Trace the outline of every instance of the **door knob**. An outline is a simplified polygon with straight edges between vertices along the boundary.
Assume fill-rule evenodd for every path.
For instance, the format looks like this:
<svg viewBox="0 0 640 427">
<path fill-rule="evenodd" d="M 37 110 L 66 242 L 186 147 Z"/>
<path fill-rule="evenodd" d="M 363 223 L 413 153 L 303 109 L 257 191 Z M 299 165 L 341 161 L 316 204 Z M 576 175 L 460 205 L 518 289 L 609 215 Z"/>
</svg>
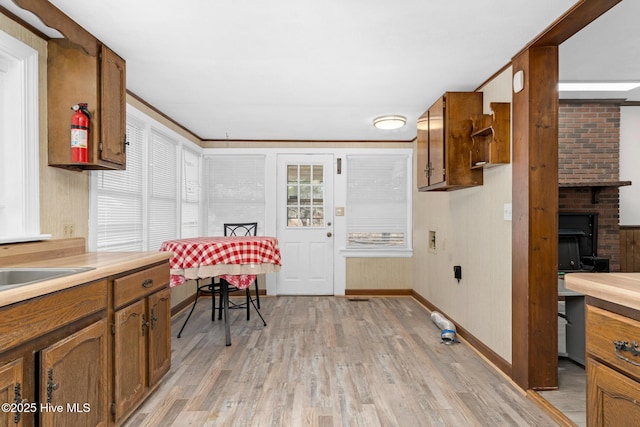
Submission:
<svg viewBox="0 0 640 427">
<path fill-rule="evenodd" d="M 327 237 L 331 237 L 332 235 L 332 233 L 331 232 L 327 232 Z"/>
</svg>

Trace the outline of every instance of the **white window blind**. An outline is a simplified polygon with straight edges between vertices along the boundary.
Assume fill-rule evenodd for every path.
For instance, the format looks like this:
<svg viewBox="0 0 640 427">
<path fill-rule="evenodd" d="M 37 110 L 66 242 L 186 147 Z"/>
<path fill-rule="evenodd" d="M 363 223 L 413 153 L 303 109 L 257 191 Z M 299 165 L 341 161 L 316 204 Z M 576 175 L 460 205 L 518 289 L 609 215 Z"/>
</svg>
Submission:
<svg viewBox="0 0 640 427">
<path fill-rule="evenodd" d="M 205 177 L 207 185 L 208 235 L 223 235 L 223 223 L 258 222 L 258 234 L 262 233 L 264 228 L 265 208 L 265 155 L 226 155 L 224 156 L 206 156 L 205 161 Z"/>
<path fill-rule="evenodd" d="M 90 234 L 89 248 L 98 251 L 158 251 L 163 241 L 183 237 L 192 237 L 200 234 L 202 226 L 201 214 L 201 155 L 198 148 L 133 107 L 127 106 L 127 163 L 125 171 L 92 171 L 91 199 L 95 207 L 91 209 L 91 229 L 97 232 Z"/>
<path fill-rule="evenodd" d="M 347 163 L 347 248 L 381 248 L 386 247 L 407 248 L 409 244 L 407 240 L 410 212 L 408 189 L 410 188 L 407 155 L 348 155 Z"/>
<path fill-rule="evenodd" d="M 200 235 L 200 223 L 199 219 L 201 186 L 200 181 L 200 156 L 190 150 L 183 149 L 182 176 L 182 186 L 181 190 L 182 196 L 181 238 L 196 237 Z"/>
<path fill-rule="evenodd" d="M 177 170 L 177 143 L 159 132 L 152 130 L 149 158 L 149 213 L 148 250 L 153 251 L 159 250 L 163 241 L 174 239 L 178 237 L 177 222 L 178 206 L 177 193 L 179 184 Z"/>
<path fill-rule="evenodd" d="M 145 144 L 145 131 L 144 124 L 128 117 L 126 131 L 128 144 L 126 153 L 127 159 L 127 166 L 125 171 L 96 171 L 97 185 L 97 251 L 139 251 L 144 249 L 143 244 L 143 148 Z"/>
</svg>

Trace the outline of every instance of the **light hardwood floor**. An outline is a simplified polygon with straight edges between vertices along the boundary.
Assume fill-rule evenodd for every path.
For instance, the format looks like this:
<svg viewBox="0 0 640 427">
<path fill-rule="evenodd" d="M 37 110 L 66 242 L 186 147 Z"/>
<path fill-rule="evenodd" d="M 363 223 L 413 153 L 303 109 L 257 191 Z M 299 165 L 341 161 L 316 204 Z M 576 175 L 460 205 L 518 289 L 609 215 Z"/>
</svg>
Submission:
<svg viewBox="0 0 640 427">
<path fill-rule="evenodd" d="M 201 300 L 180 339 L 175 338 L 187 312 L 183 311 L 172 319 L 172 367 L 160 386 L 128 420 L 127 426 L 402 426 L 556 426 L 555 422 L 523 393 L 465 343 L 447 345 L 440 343 L 438 327 L 430 320 L 430 313 L 411 297 L 383 297 L 354 300 L 344 297 L 283 297 L 261 297 L 262 311 L 268 324 L 265 328 L 256 314 L 247 323 L 244 309 L 231 312 L 232 346 L 225 347 L 223 322 L 210 320 L 210 299 Z"/>
<path fill-rule="evenodd" d="M 568 359 L 560 357 L 558 367 L 558 390 L 539 391 L 540 396 L 548 402 L 565 416 L 577 427 L 587 427 L 586 416 L 586 373 L 584 368 Z"/>
</svg>

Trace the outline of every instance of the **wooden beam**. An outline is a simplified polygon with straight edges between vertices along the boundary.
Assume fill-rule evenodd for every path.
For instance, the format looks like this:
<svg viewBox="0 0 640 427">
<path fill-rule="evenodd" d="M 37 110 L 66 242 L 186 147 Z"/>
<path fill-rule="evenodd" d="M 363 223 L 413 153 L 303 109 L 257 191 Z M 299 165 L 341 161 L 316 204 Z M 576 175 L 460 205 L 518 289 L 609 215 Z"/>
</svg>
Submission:
<svg viewBox="0 0 640 427">
<path fill-rule="evenodd" d="M 15 4 L 24 9 L 31 12 L 39 18 L 45 25 L 58 31 L 68 40 L 82 49 L 87 54 L 94 57 L 98 55 L 98 46 L 97 39 L 91 34 L 47 0 L 13 0 Z"/>
<path fill-rule="evenodd" d="M 581 0 L 548 27 L 519 52 L 516 56 L 518 56 L 531 47 L 552 46 L 558 46 L 595 20 L 623 0 Z"/>
<path fill-rule="evenodd" d="M 558 132 L 558 46 L 622 0 L 581 0 L 568 11 L 522 49 L 513 59 L 513 72 L 524 71 L 525 88 L 513 96 L 513 180 L 512 325 L 512 378 L 523 389 L 557 389 L 557 238 L 558 194 L 557 186 Z"/>
<path fill-rule="evenodd" d="M 532 47 L 513 60 L 513 73 L 523 70 L 525 78 L 524 90 L 513 95 L 513 250 L 512 255 L 513 275 L 512 308 L 513 315 L 512 356 L 512 371 L 514 381 L 524 389 L 546 389 L 557 388 L 557 363 L 558 353 L 557 332 L 557 256 L 558 168 L 558 101 L 556 87 L 558 79 L 558 47 Z"/>
</svg>

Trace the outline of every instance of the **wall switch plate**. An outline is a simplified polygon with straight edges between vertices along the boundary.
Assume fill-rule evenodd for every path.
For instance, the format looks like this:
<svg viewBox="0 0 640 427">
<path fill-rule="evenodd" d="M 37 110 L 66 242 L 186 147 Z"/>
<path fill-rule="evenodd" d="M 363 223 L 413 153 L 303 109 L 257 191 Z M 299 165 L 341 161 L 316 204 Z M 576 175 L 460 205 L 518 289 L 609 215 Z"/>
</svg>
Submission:
<svg viewBox="0 0 640 427">
<path fill-rule="evenodd" d="M 512 204 L 510 203 L 505 203 L 504 206 L 504 220 L 507 221 L 511 221 L 512 219 Z"/>
</svg>

